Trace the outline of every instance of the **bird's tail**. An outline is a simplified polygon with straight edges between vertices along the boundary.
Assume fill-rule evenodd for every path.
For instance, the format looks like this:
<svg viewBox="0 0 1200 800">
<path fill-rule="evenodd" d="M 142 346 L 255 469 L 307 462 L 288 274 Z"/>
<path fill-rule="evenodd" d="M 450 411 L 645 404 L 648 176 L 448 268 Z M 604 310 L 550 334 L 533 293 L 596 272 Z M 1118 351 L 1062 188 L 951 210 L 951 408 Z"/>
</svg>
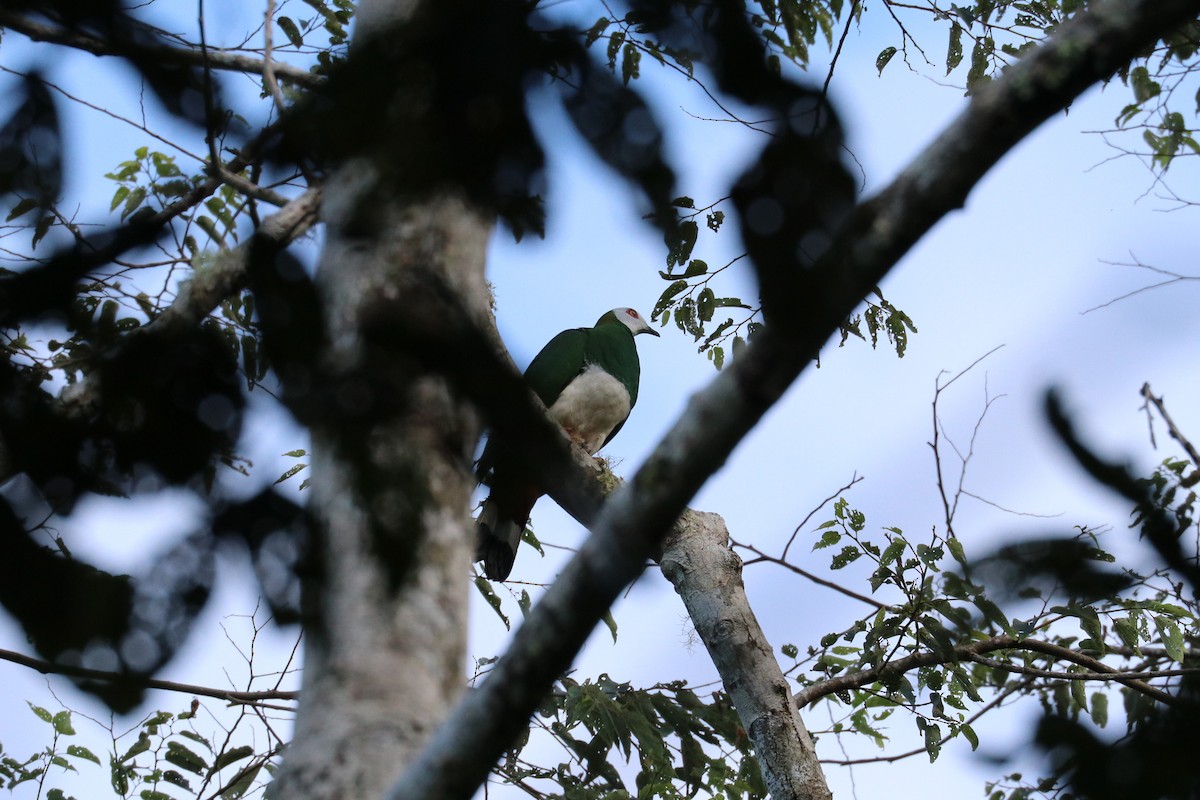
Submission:
<svg viewBox="0 0 1200 800">
<path fill-rule="evenodd" d="M 523 530 L 514 520 L 504 518 L 500 513 L 496 503 L 489 497 L 484 503 L 476 524 L 477 547 L 474 561 L 483 561 L 484 573 L 489 580 L 503 581 L 507 579 L 512 569 Z"/>
</svg>

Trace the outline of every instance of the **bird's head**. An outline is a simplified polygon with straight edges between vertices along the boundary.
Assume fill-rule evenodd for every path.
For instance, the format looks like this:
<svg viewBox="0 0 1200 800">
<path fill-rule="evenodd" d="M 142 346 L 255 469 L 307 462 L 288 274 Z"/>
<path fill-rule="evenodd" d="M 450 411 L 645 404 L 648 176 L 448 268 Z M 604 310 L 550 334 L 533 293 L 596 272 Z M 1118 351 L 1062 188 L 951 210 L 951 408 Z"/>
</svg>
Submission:
<svg viewBox="0 0 1200 800">
<path fill-rule="evenodd" d="M 607 323 L 618 322 L 626 326 L 634 335 L 645 333 L 660 337 L 659 332 L 651 327 L 642 315 L 634 309 L 627 308 L 616 308 L 603 315 L 597 322 L 597 326 Z"/>
</svg>

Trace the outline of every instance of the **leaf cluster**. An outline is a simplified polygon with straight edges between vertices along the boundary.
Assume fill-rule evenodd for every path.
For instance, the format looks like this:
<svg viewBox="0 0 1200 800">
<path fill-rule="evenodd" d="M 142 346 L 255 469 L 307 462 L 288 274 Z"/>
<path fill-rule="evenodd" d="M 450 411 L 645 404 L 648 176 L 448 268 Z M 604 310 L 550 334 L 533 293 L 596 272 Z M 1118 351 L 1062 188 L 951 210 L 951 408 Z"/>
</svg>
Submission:
<svg viewBox="0 0 1200 800">
<path fill-rule="evenodd" d="M 190 709 L 179 713 L 157 710 L 123 733 L 106 730 L 111 745 L 108 754 L 108 785 L 115 797 L 149 800 L 177 800 L 181 797 L 206 797 L 234 800 L 260 792 L 274 770 L 277 752 L 257 753 L 251 745 L 233 745 L 228 737 L 215 744 L 195 729 L 198 702 L 194 701 Z M 65 790 L 54 785 L 71 773 L 78 774 L 90 764 L 103 769 L 102 756 L 85 746 L 71 741 L 77 734 L 72 711 L 64 710 L 54 713 L 30 703 L 31 712 L 50 727 L 50 745 L 22 760 L 0 751 L 0 778 L 8 790 L 25 783 L 36 783 L 44 797 L 60 800 L 74 800 Z"/>
<path fill-rule="evenodd" d="M 544 796 L 569 800 L 588 798 L 766 798 L 766 791 L 758 764 L 750 750 L 749 741 L 727 696 L 719 691 L 705 698 L 680 681 L 641 690 L 603 674 L 593 681 L 564 677 L 539 710 L 534 729 L 512 749 L 496 770 L 506 781 L 523 785 L 552 786 Z M 554 766 L 538 766 L 525 760 L 525 749 L 540 736 L 550 736 L 560 747 L 564 759 Z"/>
</svg>

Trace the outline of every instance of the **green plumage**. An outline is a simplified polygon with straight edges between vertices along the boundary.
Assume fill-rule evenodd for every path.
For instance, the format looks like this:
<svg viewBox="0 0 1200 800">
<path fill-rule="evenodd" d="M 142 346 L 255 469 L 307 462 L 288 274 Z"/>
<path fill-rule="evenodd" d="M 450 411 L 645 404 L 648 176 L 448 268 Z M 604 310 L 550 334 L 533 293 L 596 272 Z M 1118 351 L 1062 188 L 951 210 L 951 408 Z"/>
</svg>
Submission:
<svg viewBox="0 0 1200 800">
<path fill-rule="evenodd" d="M 594 327 L 570 329 L 555 336 L 535 357 L 525 372 L 526 382 L 573 439 L 592 454 L 619 432 L 637 399 L 641 367 L 633 337 L 643 332 L 658 336 L 633 309 L 615 309 L 602 316 Z M 477 560 L 483 560 L 485 575 L 494 580 L 506 580 L 532 507 L 543 491 L 519 465 L 520 442 L 489 440 L 477 465 L 478 476 L 492 488 L 477 522 Z"/>
</svg>

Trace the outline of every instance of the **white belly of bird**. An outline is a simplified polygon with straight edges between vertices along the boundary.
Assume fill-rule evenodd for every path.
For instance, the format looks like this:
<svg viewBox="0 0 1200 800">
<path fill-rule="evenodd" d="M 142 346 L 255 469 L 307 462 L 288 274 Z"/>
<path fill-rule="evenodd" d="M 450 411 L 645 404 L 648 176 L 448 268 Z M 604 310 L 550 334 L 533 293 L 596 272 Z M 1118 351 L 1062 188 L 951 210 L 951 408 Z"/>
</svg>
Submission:
<svg viewBox="0 0 1200 800">
<path fill-rule="evenodd" d="M 603 444 L 611 431 L 629 415 L 630 409 L 629 395 L 625 385 L 596 365 L 590 365 L 565 388 L 549 410 L 551 415 L 567 432 L 569 436 L 590 454 L 594 454 Z"/>
</svg>

